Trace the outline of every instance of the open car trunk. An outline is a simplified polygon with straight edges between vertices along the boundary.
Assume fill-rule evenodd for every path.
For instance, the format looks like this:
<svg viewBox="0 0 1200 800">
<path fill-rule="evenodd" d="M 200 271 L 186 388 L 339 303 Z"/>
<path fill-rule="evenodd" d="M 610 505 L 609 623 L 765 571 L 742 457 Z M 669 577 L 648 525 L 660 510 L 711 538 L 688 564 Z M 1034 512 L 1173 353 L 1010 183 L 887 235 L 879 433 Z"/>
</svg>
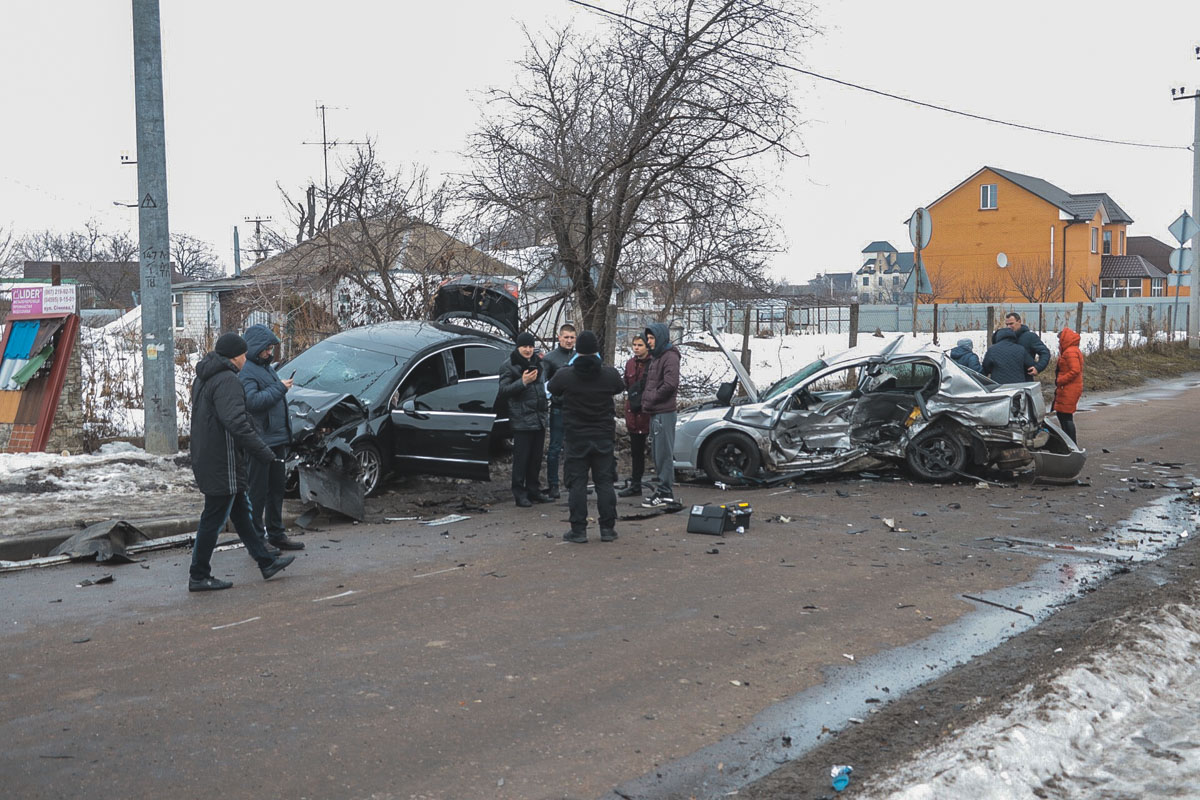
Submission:
<svg viewBox="0 0 1200 800">
<path fill-rule="evenodd" d="M 515 283 L 491 276 L 460 276 L 447 280 L 439 286 L 434 302 L 433 317 L 434 321 L 447 321 L 455 319 L 470 319 L 483 321 L 499 328 L 510 339 L 516 339 L 519 323 L 518 289 Z"/>
</svg>

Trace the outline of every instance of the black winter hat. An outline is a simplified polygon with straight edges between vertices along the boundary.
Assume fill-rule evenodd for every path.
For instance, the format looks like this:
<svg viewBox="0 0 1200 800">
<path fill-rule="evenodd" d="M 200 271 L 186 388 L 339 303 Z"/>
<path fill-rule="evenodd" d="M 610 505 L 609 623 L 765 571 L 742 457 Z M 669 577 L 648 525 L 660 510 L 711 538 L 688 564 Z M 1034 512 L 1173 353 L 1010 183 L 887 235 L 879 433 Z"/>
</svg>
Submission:
<svg viewBox="0 0 1200 800">
<path fill-rule="evenodd" d="M 518 347 L 525 346 L 531 347 L 536 346 L 536 339 L 530 332 L 526 331 L 517 336 L 515 342 Z"/>
<path fill-rule="evenodd" d="M 598 340 L 596 334 L 588 329 L 579 333 L 576 343 L 576 352 L 581 355 L 593 355 L 598 353 Z"/>
<path fill-rule="evenodd" d="M 230 359 L 235 358 L 246 353 L 248 349 L 247 344 L 242 336 L 231 332 L 223 334 L 219 337 L 215 345 L 214 349 L 217 354 Z"/>
</svg>

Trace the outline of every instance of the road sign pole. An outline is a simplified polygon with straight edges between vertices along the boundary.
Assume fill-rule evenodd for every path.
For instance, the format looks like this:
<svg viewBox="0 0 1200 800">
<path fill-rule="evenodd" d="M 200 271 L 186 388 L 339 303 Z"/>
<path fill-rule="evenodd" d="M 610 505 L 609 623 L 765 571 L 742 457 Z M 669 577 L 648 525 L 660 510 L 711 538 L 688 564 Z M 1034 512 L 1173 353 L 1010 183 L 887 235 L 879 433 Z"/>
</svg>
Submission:
<svg viewBox="0 0 1200 800">
<path fill-rule="evenodd" d="M 171 317 L 171 278 L 167 205 L 160 21 L 158 0 L 132 0 L 139 219 L 140 292 L 145 446 L 147 452 L 161 455 L 172 454 L 178 451 L 174 358 L 174 333 Z"/>
<path fill-rule="evenodd" d="M 1190 349 L 1200 349 L 1200 332 L 1197 327 L 1200 322 L 1200 233 L 1193 238 L 1192 253 L 1192 266 L 1189 305 L 1188 340 Z M 1200 168 L 1200 92 L 1193 98 L 1194 110 L 1193 177 L 1192 220 L 1200 221 Z"/>
</svg>

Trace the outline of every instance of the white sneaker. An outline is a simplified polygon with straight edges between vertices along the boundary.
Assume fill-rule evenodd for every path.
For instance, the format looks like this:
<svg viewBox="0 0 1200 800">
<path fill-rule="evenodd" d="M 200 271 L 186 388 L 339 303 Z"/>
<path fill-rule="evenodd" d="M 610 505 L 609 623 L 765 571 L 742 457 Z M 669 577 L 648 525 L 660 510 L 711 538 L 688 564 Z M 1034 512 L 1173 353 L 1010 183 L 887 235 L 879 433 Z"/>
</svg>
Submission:
<svg viewBox="0 0 1200 800">
<path fill-rule="evenodd" d="M 675 499 L 671 496 L 663 496 L 656 494 L 648 498 L 646 498 L 641 506 L 645 508 L 664 508 L 679 505 Z"/>
</svg>

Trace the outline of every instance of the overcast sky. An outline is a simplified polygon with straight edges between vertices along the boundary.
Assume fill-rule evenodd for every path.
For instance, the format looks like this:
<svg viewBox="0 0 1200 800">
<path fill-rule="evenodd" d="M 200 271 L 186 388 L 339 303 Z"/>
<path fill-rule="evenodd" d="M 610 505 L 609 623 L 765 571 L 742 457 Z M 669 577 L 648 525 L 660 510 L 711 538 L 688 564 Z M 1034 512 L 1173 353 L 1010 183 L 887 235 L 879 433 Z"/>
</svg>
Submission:
<svg viewBox="0 0 1200 800">
<path fill-rule="evenodd" d="M 232 266 L 232 227 L 240 224 L 245 248 L 252 228 L 242 220 L 257 215 L 285 219 L 276 184 L 298 188 L 321 175 L 320 138 L 317 103 L 328 104 L 331 139 L 376 139 L 381 156 L 392 165 L 420 162 L 443 174 L 461 169 L 466 136 L 475 126 L 482 89 L 510 84 L 524 41 L 520 23 L 536 31 L 555 21 L 595 27 L 595 16 L 562 0 L 443 0 L 431 3 L 343 0 L 339 3 L 161 0 L 170 226 L 211 242 Z M 904 3 L 859 0 L 819 3 L 813 20 L 823 32 L 794 55 L 796 64 L 825 75 L 981 115 L 1088 136 L 1181 146 L 1192 143 L 1193 101 L 1171 102 L 1170 87 L 1200 85 L 1200 65 L 1192 51 L 1200 41 L 1196 0 L 1076 4 L 1022 0 L 995 3 L 925 0 Z M 773 262 L 777 277 L 799 283 L 818 272 L 854 270 L 866 243 L 879 238 L 909 250 L 904 219 L 986 164 L 1043 178 L 1072 193 L 1107 191 L 1135 220 L 1130 233 L 1172 241 L 1165 228 L 1191 201 L 1191 152 L 1092 143 L 986 124 L 797 75 L 794 82 L 804 125 L 799 149 L 810 157 L 787 161 L 777 175 L 773 208 L 783 227 L 786 252 Z M 0 228 L 68 230 L 93 217 L 106 227 L 136 229 L 136 210 L 112 205 L 136 200 L 136 168 L 119 164 L 122 150 L 135 154 L 131 13 L 129 0 L 5 0 L 0 31 Z M 618 9 L 616 0 L 593 0 L 596 4 Z"/>
</svg>

